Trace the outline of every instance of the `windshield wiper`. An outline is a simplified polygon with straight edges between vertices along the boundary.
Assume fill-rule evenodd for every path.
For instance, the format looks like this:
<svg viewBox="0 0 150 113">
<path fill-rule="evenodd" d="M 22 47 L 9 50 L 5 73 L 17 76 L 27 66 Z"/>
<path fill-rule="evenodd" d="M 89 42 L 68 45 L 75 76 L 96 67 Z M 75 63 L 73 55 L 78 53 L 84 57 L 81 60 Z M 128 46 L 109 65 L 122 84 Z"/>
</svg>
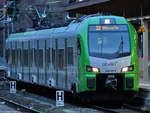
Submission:
<svg viewBox="0 0 150 113">
<path fill-rule="evenodd" d="M 124 47 L 123 37 L 121 35 L 121 40 L 117 51 L 116 54 L 117 52 L 119 56 L 123 56 L 123 45 Z M 121 54 L 120 55 L 120 53 L 121 53 Z"/>
</svg>

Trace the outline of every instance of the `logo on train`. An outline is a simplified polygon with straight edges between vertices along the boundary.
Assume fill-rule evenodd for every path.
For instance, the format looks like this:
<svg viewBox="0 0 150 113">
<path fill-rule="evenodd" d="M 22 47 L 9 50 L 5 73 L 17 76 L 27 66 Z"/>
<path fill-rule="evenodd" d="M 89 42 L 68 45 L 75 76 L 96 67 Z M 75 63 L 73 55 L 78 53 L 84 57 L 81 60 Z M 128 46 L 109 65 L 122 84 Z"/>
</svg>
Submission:
<svg viewBox="0 0 150 113">
<path fill-rule="evenodd" d="M 118 63 L 118 61 L 114 61 L 116 62 L 108 62 L 102 63 L 103 68 L 105 66 L 116 66 Z"/>
</svg>

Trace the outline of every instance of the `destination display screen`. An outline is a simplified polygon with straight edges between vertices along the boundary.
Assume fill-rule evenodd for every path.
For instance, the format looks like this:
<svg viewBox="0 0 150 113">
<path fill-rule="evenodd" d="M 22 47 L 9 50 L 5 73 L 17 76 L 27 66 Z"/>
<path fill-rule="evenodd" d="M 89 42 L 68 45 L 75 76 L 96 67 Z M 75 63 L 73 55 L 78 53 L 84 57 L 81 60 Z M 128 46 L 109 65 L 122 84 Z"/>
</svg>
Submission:
<svg viewBox="0 0 150 113">
<path fill-rule="evenodd" d="M 89 31 L 128 31 L 128 26 L 126 25 L 89 25 Z"/>
<path fill-rule="evenodd" d="M 88 39 L 89 51 L 89 55 L 95 57 L 109 59 L 119 58 L 122 57 L 129 56 L 131 51 L 130 44 L 130 37 L 128 27 L 127 25 L 91 25 L 90 27 L 89 25 Z"/>
</svg>

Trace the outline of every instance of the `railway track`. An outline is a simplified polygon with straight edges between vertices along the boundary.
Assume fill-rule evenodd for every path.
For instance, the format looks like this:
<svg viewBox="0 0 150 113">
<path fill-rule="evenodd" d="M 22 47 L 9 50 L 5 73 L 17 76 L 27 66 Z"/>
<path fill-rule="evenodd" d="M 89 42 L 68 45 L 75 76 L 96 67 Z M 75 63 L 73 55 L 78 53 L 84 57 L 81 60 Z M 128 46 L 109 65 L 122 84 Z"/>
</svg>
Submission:
<svg viewBox="0 0 150 113">
<path fill-rule="evenodd" d="M 98 105 L 94 105 L 90 106 L 90 108 L 95 109 L 101 111 L 103 111 L 107 113 L 150 113 L 150 110 L 145 109 L 141 107 L 137 107 L 126 104 L 124 104 L 120 107 L 122 108 L 112 109 L 108 108 L 99 106 Z"/>
<path fill-rule="evenodd" d="M 91 108 L 98 110 L 103 111 L 107 113 L 120 113 L 116 111 L 114 111 L 114 110 L 103 107 L 98 106 L 96 105 L 92 105 Z"/>
<path fill-rule="evenodd" d="M 70 102 L 69 103 L 74 105 L 75 106 L 79 106 L 85 108 L 90 108 L 106 113 L 142 113 L 140 112 L 144 113 L 148 113 L 147 111 L 141 110 L 135 107 L 130 107 L 132 106 L 126 105 L 124 103 L 124 105 L 118 108 L 112 108 L 104 107 L 100 105 L 96 104 L 98 103 L 94 104 L 93 102 L 93 105 L 89 104 L 85 104 L 85 101 L 83 105 L 83 103 L 78 101 L 80 103 L 75 103 L 70 101 L 73 99 L 71 95 L 70 98 L 67 98 L 66 97 L 69 97 L 67 96 L 69 95 L 65 96 L 65 99 L 66 102 Z M 29 106 L 19 104 L 11 100 L 5 99 L 5 97 L 0 97 L 0 100 L 2 100 L 6 102 L 6 104 L 8 104 L 14 107 L 15 108 L 19 108 L 23 110 L 21 111 L 24 111 L 32 113 L 32 112 L 36 113 L 40 113 L 40 111 L 38 111 Z M 50 94 L 54 94 L 53 93 L 55 94 L 56 93 L 54 92 Z M 75 102 L 77 101 L 76 99 Z M 50 98 L 52 98 L 51 96 Z"/>
<path fill-rule="evenodd" d="M 104 111 L 106 113 L 150 113 L 149 111 L 141 110 L 137 108 L 133 107 L 132 107 L 129 105 L 124 105 L 120 108 L 114 109 L 107 108 L 96 105 L 92 105 L 91 108 L 101 111 Z"/>
<path fill-rule="evenodd" d="M 10 106 L 14 108 L 17 108 L 18 109 L 19 107 L 20 111 L 32 113 L 41 113 L 41 112 L 36 110 L 31 107 L 28 107 L 17 103 L 11 100 L 9 100 L 3 97 L 0 97 L 0 100 L 6 102 L 6 105 Z"/>
<path fill-rule="evenodd" d="M 149 113 L 148 111 L 140 110 L 138 109 L 125 104 L 122 106 L 118 108 L 108 107 L 104 107 L 100 105 L 96 104 L 98 103 L 94 104 L 94 102 L 91 106 L 91 104 L 81 104 L 79 105 L 78 103 L 78 105 L 74 103 L 70 103 L 74 105 L 74 106 L 78 106 L 84 108 L 89 108 L 94 109 L 101 112 L 108 113 Z M 34 109 L 30 106 L 22 105 L 15 102 L 11 100 L 9 100 L 4 97 L 0 97 L 1 102 L 2 101 L 4 101 L 7 103 L 5 104 L 14 108 L 19 108 L 20 110 L 21 111 L 33 113 L 41 113 L 41 111 L 38 111 Z"/>
<path fill-rule="evenodd" d="M 145 107 L 140 107 L 132 106 L 128 104 L 124 104 L 123 107 L 124 108 L 130 109 L 143 113 L 150 113 L 150 110 L 143 108 Z"/>
</svg>

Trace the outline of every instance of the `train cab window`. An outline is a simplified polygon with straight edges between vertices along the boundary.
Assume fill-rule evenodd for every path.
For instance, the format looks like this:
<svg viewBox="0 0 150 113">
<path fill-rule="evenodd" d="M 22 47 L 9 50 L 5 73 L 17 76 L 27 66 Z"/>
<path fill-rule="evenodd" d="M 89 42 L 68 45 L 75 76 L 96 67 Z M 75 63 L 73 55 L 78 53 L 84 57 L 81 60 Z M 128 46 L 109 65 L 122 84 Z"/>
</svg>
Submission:
<svg viewBox="0 0 150 113">
<path fill-rule="evenodd" d="M 45 62 L 46 60 L 45 64 L 48 69 L 50 65 L 50 48 L 48 49 L 46 49 L 46 59 Z"/>
<path fill-rule="evenodd" d="M 60 49 L 58 50 L 59 52 L 58 58 L 59 60 L 58 65 L 59 69 L 63 69 L 64 65 L 64 49 Z"/>
<path fill-rule="evenodd" d="M 77 51 L 78 55 L 81 55 L 81 47 L 79 38 L 77 38 Z"/>
<path fill-rule="evenodd" d="M 114 25 L 108 25 L 98 26 L 92 25 L 90 26 L 89 27 L 88 39 L 89 51 L 89 55 L 95 57 L 99 58 L 112 59 L 119 58 L 123 57 L 130 56 L 131 51 L 130 34 L 129 36 L 128 26 L 126 25 L 115 25 L 115 28 Z"/>
<path fill-rule="evenodd" d="M 68 48 L 67 53 L 68 51 L 68 64 L 73 65 L 73 58 L 74 60 L 73 51 L 73 47 L 68 47 L 67 50 Z"/>
</svg>

